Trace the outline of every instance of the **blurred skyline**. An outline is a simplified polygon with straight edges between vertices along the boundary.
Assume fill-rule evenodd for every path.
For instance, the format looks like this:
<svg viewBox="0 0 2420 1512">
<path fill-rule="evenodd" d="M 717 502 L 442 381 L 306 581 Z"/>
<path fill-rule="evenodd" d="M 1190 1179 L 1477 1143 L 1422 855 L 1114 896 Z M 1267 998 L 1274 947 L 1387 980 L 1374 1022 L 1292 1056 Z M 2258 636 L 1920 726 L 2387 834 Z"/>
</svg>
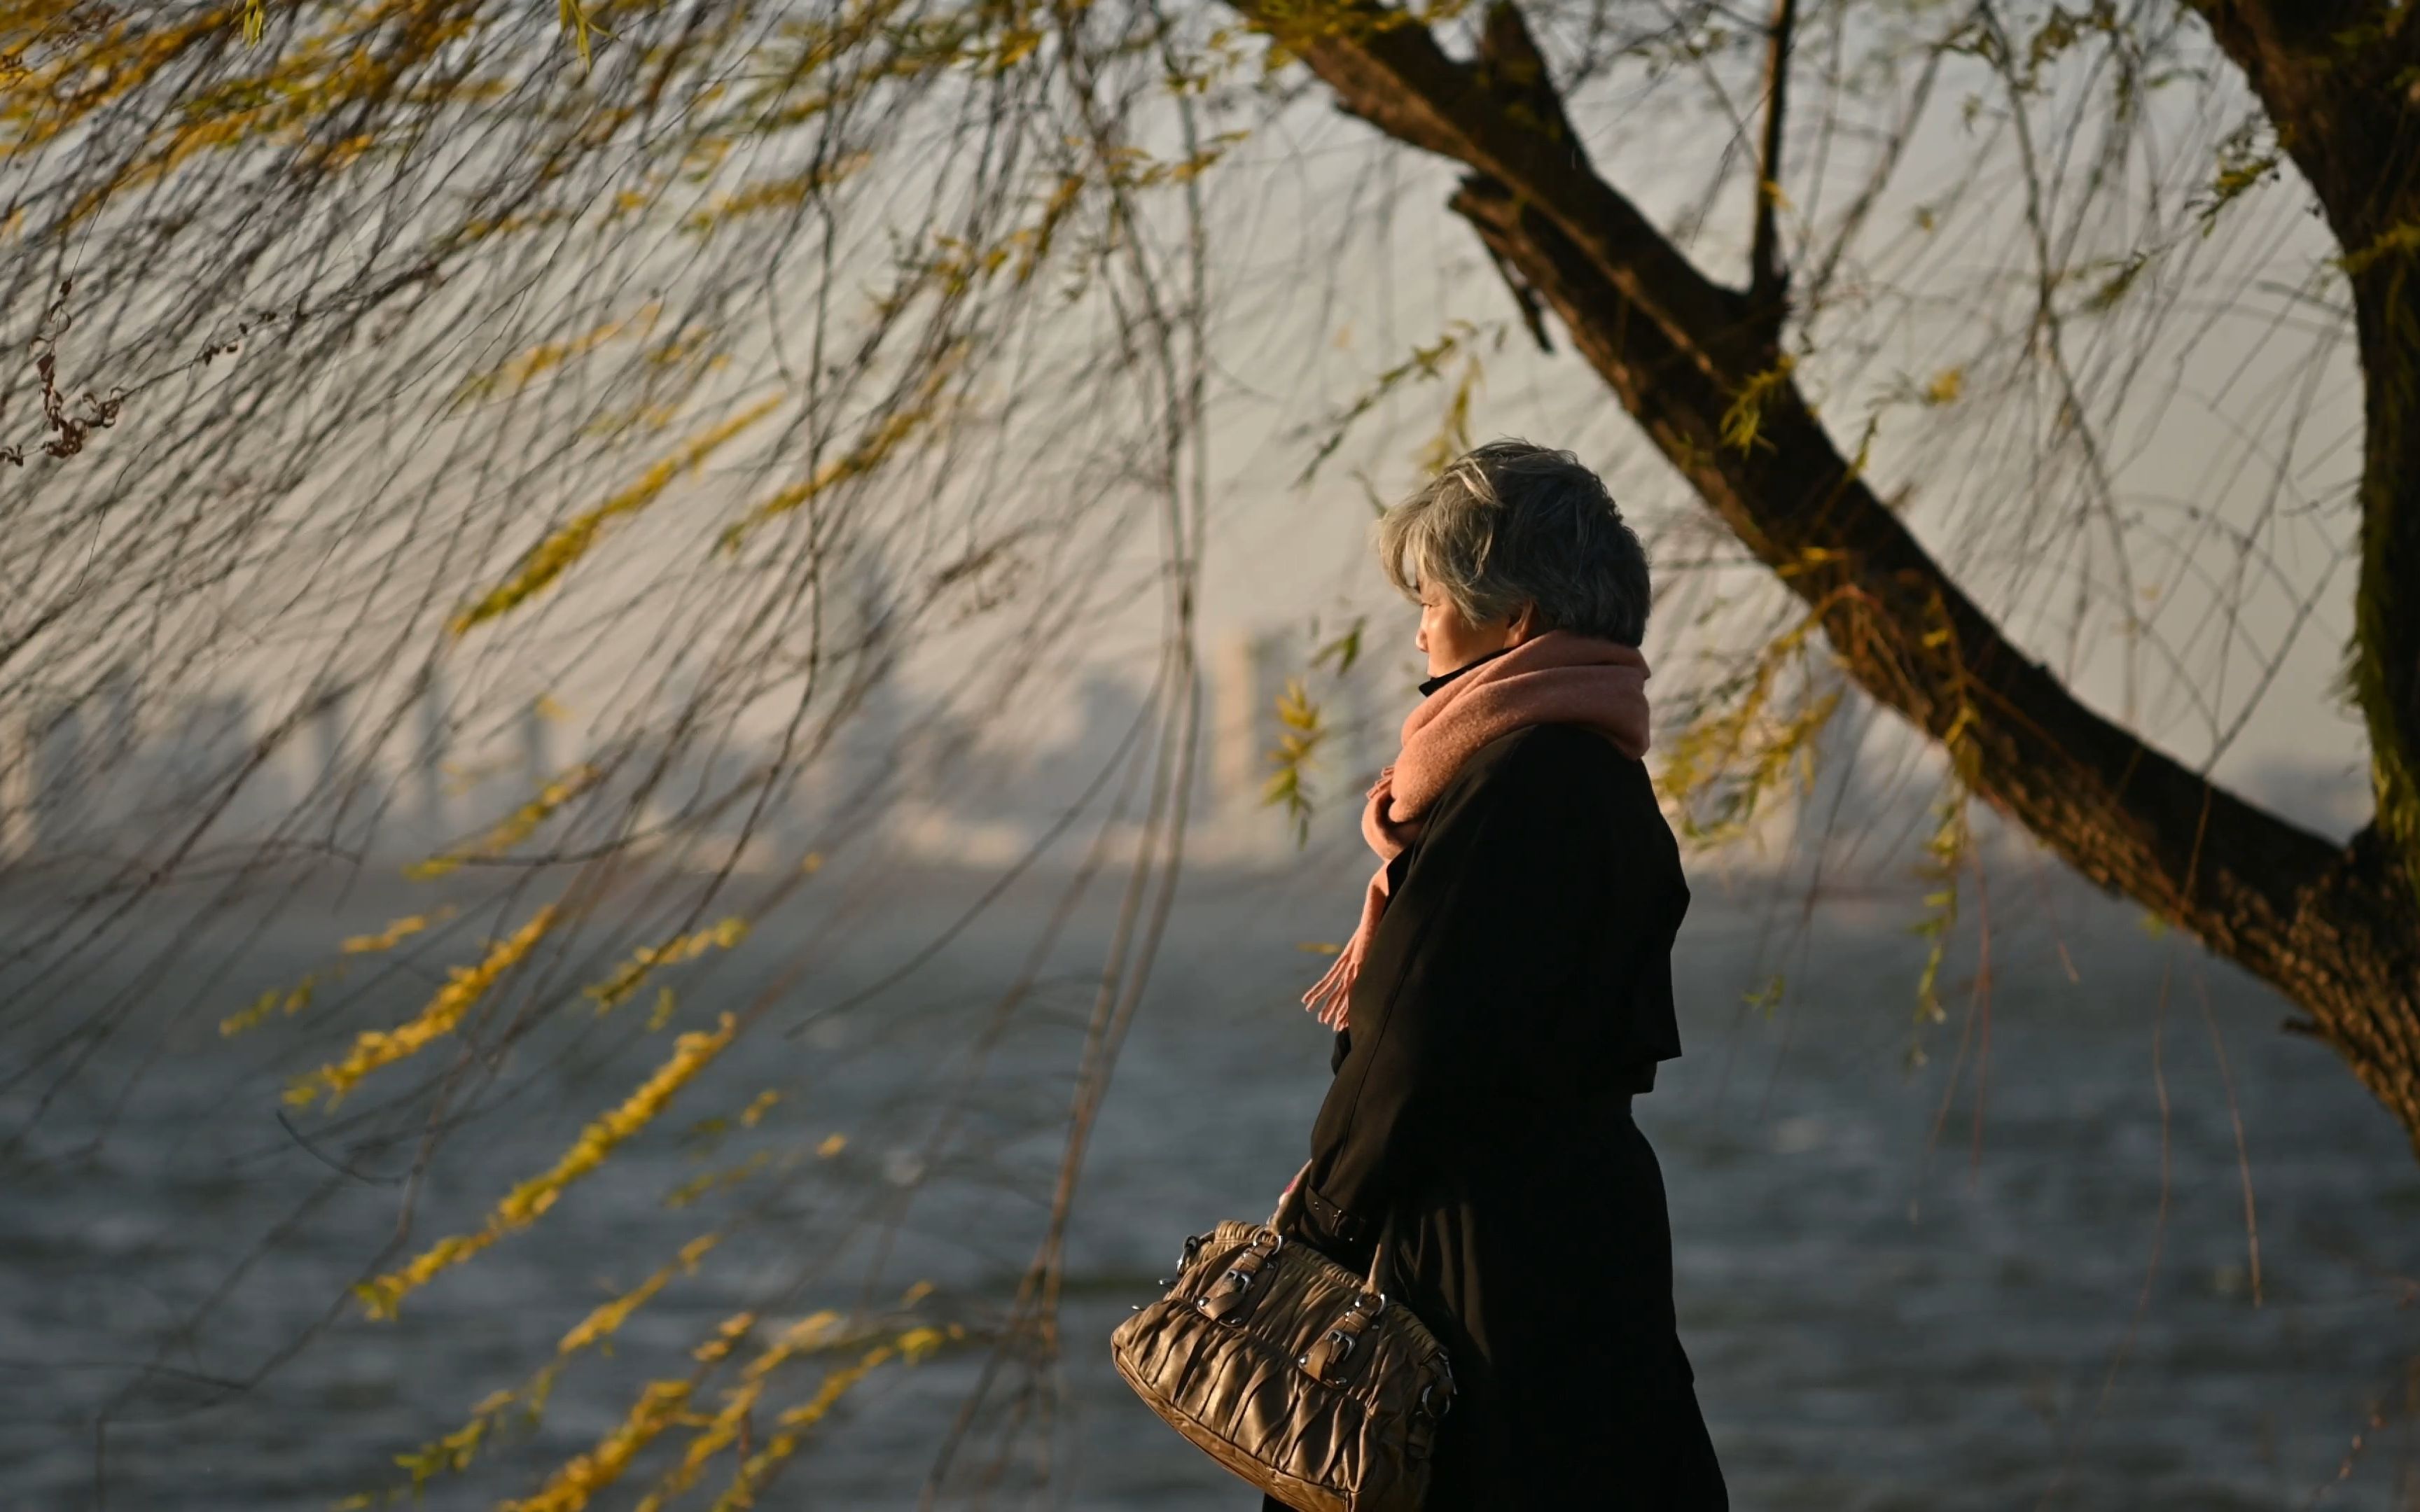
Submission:
<svg viewBox="0 0 2420 1512">
<path fill-rule="evenodd" d="M 129 675 L 112 674 L 100 696 L 40 719 L 21 714 L 0 736 L 0 843 L 12 857 L 104 864 L 154 837 L 164 815 L 216 809 L 208 839 L 259 841 L 302 815 L 318 814 L 373 863 L 409 862 L 473 844 L 588 759 L 578 722 L 544 698 L 522 704 L 511 720 L 475 735 L 453 724 L 444 677 L 428 678 L 396 738 L 365 749 L 376 729 L 342 698 L 325 700 L 299 734 L 263 748 L 264 714 L 241 690 L 194 694 L 154 715 L 132 699 Z M 1097 663 L 1023 702 L 1024 724 L 992 729 L 892 679 L 870 685 L 837 733 L 834 750 L 768 797 L 742 868 L 794 864 L 822 827 L 845 819 L 922 860 L 997 867 L 1023 854 L 1135 744 L 1152 695 L 1142 674 Z M 1320 711 L 1322 735 L 1304 771 L 1316 839 L 1356 844 L 1361 794 L 1396 749 L 1398 722 L 1419 700 L 1416 688 L 1381 695 L 1383 664 L 1305 675 L 1313 648 L 1303 636 L 1265 626 L 1227 631 L 1204 648 L 1202 744 L 1195 770 L 1192 855 L 1210 864 L 1275 864 L 1298 849 L 1287 811 L 1263 801 L 1282 733 L 1276 708 L 1291 679 L 1301 677 Z M 1918 852 L 1941 787 L 1939 756 L 1853 692 L 1792 779 L 1762 799 L 1757 817 L 1720 857 L 1728 868 L 1780 873 L 1822 858 L 1827 874 L 1870 882 L 1904 867 Z M 2338 841 L 2366 819 L 2362 773 L 2344 759 L 2273 750 L 2252 767 L 2245 795 Z M 724 796 L 777 764 L 776 741 L 735 735 L 712 748 L 690 747 L 661 774 L 639 815 L 643 829 Z M 727 805 L 697 833 L 736 842 L 753 800 Z M 1997 844 L 2009 839 L 1978 802 L 1978 832 Z"/>
</svg>

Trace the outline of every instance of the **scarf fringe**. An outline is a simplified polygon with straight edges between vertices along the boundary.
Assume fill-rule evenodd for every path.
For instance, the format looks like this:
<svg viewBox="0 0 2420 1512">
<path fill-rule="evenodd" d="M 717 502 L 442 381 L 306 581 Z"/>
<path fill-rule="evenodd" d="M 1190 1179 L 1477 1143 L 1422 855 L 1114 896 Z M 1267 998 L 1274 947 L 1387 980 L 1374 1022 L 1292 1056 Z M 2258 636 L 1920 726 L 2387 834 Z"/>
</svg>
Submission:
<svg viewBox="0 0 2420 1512">
<path fill-rule="evenodd" d="M 1319 1022 L 1332 1029 L 1341 1029 L 1345 1026 L 1351 987 L 1361 959 L 1361 938 L 1357 932 L 1320 980 L 1303 995 L 1302 1001 L 1317 1014 Z"/>
</svg>

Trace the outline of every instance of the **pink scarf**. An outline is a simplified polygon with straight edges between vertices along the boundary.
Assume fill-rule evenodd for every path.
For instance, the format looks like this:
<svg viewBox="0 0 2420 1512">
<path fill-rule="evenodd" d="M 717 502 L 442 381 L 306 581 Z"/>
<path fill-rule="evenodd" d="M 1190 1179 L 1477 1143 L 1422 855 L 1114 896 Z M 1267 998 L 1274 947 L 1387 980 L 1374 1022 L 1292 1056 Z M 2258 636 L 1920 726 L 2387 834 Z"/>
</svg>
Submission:
<svg viewBox="0 0 2420 1512">
<path fill-rule="evenodd" d="M 1650 673 L 1640 652 L 1605 639 L 1555 629 L 1532 638 L 1457 676 L 1414 708 L 1403 723 L 1399 754 L 1370 788 L 1361 830 L 1381 863 L 1369 886 L 1357 929 L 1328 971 L 1302 998 L 1326 1026 L 1345 1027 L 1351 988 L 1388 903 L 1388 864 L 1419 836 L 1424 813 L 1474 751 L 1516 728 L 1538 723 L 1576 723 L 1594 729 L 1633 760 L 1644 755 L 1649 744 L 1649 711 L 1643 687 Z"/>
</svg>

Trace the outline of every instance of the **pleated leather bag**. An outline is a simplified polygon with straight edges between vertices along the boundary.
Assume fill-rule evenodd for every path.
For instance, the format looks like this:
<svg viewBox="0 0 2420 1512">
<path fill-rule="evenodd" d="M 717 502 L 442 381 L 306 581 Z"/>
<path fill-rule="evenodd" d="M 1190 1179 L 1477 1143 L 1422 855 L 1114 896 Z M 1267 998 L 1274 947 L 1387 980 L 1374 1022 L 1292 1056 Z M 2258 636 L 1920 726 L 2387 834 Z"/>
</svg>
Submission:
<svg viewBox="0 0 2420 1512">
<path fill-rule="evenodd" d="M 1231 1472 L 1301 1512 L 1417 1512 L 1426 1495 L 1436 1430 L 1451 1404 L 1454 1387 L 1446 1352 L 1424 1324 L 1381 1290 L 1393 1228 L 1391 1216 L 1374 1249 L 1369 1274 L 1361 1277 L 1281 1232 L 1302 1203 L 1308 1165 L 1265 1225 L 1228 1220 L 1186 1242 L 1179 1274 L 1163 1299 L 1141 1307 L 1114 1329 L 1110 1346 L 1118 1373 L 1161 1417 Z"/>
</svg>

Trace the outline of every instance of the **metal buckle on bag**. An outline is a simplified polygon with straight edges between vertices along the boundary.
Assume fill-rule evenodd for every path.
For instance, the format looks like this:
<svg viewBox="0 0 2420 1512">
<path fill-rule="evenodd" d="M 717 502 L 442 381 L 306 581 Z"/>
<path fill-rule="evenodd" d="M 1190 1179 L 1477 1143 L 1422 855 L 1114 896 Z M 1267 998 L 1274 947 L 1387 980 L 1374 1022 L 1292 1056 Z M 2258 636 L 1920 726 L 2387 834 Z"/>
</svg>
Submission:
<svg viewBox="0 0 2420 1512">
<path fill-rule="evenodd" d="M 1440 1355 L 1435 1360 L 1443 1378 L 1442 1405 L 1432 1408 L 1431 1396 L 1436 1391 L 1437 1382 L 1431 1382 L 1424 1385 L 1419 1401 L 1420 1410 L 1429 1413 L 1433 1422 L 1442 1422 L 1450 1410 L 1457 1394 L 1457 1388 L 1453 1379 L 1450 1357 Z"/>
<path fill-rule="evenodd" d="M 1196 1309 L 1214 1320 L 1235 1325 L 1241 1320 L 1233 1316 L 1249 1295 L 1253 1281 L 1282 1245 L 1282 1240 L 1273 1233 L 1265 1233 L 1238 1254 L 1209 1289 L 1193 1301 Z"/>
<path fill-rule="evenodd" d="M 1326 1371 L 1341 1364 L 1352 1354 L 1357 1343 L 1357 1336 L 1339 1328 L 1331 1328 L 1324 1336 L 1324 1341 L 1329 1348 L 1329 1352 L 1323 1364 L 1320 1373 L 1321 1379 L 1325 1379 Z M 1308 1370 L 1311 1368 L 1311 1351 L 1307 1351 L 1296 1358 L 1297 1366 Z"/>
<path fill-rule="evenodd" d="M 1296 1357 L 1296 1365 L 1322 1382 L 1335 1383 L 1346 1376 L 1345 1365 L 1357 1353 L 1358 1343 L 1388 1305 L 1385 1294 L 1367 1290 L 1357 1292 L 1342 1317 L 1321 1335 L 1316 1345 Z"/>
</svg>

